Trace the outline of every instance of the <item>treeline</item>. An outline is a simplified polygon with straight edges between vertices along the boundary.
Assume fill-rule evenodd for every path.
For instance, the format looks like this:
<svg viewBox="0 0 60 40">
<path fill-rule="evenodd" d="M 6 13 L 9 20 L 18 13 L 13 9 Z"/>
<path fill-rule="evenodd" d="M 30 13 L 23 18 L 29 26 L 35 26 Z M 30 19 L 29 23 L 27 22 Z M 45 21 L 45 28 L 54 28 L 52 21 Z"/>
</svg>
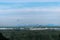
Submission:
<svg viewBox="0 0 60 40">
<path fill-rule="evenodd" d="M 28 30 L 13 30 L 11 31 L 2 31 L 3 34 L 8 37 L 9 35 L 9 39 L 12 40 L 60 40 L 60 31 L 56 30 L 37 30 L 39 31 L 35 30 L 34 31 Z"/>
</svg>

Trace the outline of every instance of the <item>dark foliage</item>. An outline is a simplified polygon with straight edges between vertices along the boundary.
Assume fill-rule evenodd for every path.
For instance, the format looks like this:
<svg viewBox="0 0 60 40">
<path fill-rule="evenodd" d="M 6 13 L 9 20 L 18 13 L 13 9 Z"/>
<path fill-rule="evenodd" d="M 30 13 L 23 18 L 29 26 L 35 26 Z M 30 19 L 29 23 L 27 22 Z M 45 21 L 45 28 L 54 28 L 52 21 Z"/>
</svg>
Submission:
<svg viewBox="0 0 60 40">
<path fill-rule="evenodd" d="M 9 39 L 3 36 L 1 32 L 0 34 L 0 40 L 9 40 Z"/>
<path fill-rule="evenodd" d="M 60 40 L 60 31 L 58 30 L 33 30 L 35 31 L 29 30 L 18 30 L 20 31 L 16 30 L 11 30 L 10 32 L 8 31 L 2 31 L 3 34 L 8 34 L 9 37 L 10 35 L 10 40 Z M 7 37 L 4 37 L 1 33 L 0 35 L 1 37 L 5 38 Z"/>
</svg>

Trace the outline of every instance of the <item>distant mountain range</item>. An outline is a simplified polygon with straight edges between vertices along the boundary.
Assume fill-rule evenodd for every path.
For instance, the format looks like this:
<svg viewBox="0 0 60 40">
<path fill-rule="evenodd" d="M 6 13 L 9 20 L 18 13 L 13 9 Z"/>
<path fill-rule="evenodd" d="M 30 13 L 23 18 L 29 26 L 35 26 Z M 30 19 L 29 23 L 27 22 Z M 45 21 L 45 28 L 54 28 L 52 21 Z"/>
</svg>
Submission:
<svg viewBox="0 0 60 40">
<path fill-rule="evenodd" d="M 40 24 L 19 24 L 15 26 L 0 26 L 1 27 L 26 27 L 26 28 L 30 27 L 28 28 L 33 27 L 38 27 L 36 28 L 43 27 L 53 27 L 51 26 L 56 27 L 60 27 L 59 25 L 53 24 L 42 25 Z"/>
<path fill-rule="evenodd" d="M 58 26 L 60 25 L 54 24 L 47 24 L 47 26 Z"/>
<path fill-rule="evenodd" d="M 45 25 L 37 24 L 20 24 L 15 26 L 60 26 L 56 24 L 49 24 Z"/>
</svg>

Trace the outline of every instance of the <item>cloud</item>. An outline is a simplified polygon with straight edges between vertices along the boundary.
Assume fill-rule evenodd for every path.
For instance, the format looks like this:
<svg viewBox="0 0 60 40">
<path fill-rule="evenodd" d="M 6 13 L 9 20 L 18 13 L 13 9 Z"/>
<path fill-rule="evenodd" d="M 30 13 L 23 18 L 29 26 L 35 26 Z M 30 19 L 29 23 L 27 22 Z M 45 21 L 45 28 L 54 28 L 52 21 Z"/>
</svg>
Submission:
<svg viewBox="0 0 60 40">
<path fill-rule="evenodd" d="M 35 12 L 49 12 L 56 13 L 60 13 L 60 8 L 40 8 L 34 7 L 36 8 L 26 8 L 14 9 L 2 9 L 0 10 L 0 14 L 4 14 L 13 13 L 18 13 L 16 12 L 20 13 L 24 13 Z"/>
<path fill-rule="evenodd" d="M 1 1 L 0 5 L 0 9 L 9 9 L 7 10 L 12 9 L 16 9 L 25 8 L 23 9 L 28 8 L 32 9 L 31 8 L 33 9 L 34 8 L 40 8 L 38 7 L 43 8 L 47 8 L 51 7 L 49 8 L 54 7 L 52 8 L 56 7 L 54 8 L 60 7 L 60 3 L 58 2 L 32 2 L 20 3 L 7 3 L 3 2 L 3 4 Z"/>
<path fill-rule="evenodd" d="M 0 25 L 15 25 L 19 23 L 20 24 L 51 24 L 49 23 L 56 24 L 60 24 L 59 20 L 60 22 L 60 2 L 59 4 L 60 1 L 58 0 L 0 0 L 1 4 L 0 2 Z M 17 19 L 19 19 L 19 22 L 17 22 Z M 48 3 L 46 3 L 47 1 Z M 27 2 L 27 3 L 26 4 L 26 2 Z M 30 2 L 30 3 L 29 4 L 29 2 Z M 39 3 L 38 4 L 38 2 L 39 2 Z M 40 4 L 40 2 L 41 2 L 41 3 Z M 45 2 L 45 3 L 44 4 L 44 2 Z M 52 2 L 53 3 L 51 3 L 51 2 Z M 54 3 L 55 2 L 57 3 Z M 37 7 L 37 5 L 38 5 L 38 6 Z M 40 5 L 40 6 L 39 7 L 39 5 Z M 49 2 L 50 2 L 50 3 L 49 3 Z"/>
<path fill-rule="evenodd" d="M 60 0 L 0 0 L 0 2 L 60 2 Z"/>
<path fill-rule="evenodd" d="M 57 11 L 57 10 L 60 10 L 60 8 L 20 8 L 20 9 L 8 9 L 8 10 L 6 9 L 5 10 L 0 10 L 0 14 L 4 13 L 3 14 L 9 14 L 8 16 L 0 16 L 0 25 L 3 25 L 6 26 L 6 25 L 15 25 L 19 23 L 19 24 L 50 24 L 51 22 L 52 24 L 60 24 L 59 20 L 60 20 L 60 11 Z M 19 16 L 18 15 L 15 15 L 15 13 L 18 14 L 18 13 L 20 14 Z M 19 19 L 19 22 L 17 22 L 17 19 Z M 13 16 L 12 14 L 14 14 Z M 36 12 L 34 13 L 34 12 Z M 36 13 L 36 15 L 35 14 Z M 22 15 L 22 14 L 24 14 Z M 27 14 L 29 14 L 27 15 Z M 21 13 L 20 13 L 21 12 Z M 43 13 L 44 12 L 44 13 Z M 27 13 L 27 14 L 26 13 Z M 11 15 L 10 14 L 11 14 Z M 25 15 L 26 14 L 26 15 Z M 32 14 L 33 14 L 33 15 Z M 10 15 L 10 16 L 9 15 Z M 12 15 L 12 16 L 11 16 Z M 15 16 L 14 15 L 15 15 Z"/>
</svg>

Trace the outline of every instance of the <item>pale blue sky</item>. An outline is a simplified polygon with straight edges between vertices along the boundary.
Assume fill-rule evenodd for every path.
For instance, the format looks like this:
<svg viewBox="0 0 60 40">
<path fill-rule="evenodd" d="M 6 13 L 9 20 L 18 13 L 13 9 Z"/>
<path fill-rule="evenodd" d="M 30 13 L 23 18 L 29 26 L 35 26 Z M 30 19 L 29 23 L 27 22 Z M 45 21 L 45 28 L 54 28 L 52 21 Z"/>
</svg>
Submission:
<svg viewBox="0 0 60 40">
<path fill-rule="evenodd" d="M 14 26 L 18 24 L 60 24 L 60 0 L 8 0 L 10 1 L 6 0 L 0 0 L 0 25 L 3 26 L 1 25 L 6 26 Z M 18 20 L 20 21 L 17 21 Z"/>
</svg>

